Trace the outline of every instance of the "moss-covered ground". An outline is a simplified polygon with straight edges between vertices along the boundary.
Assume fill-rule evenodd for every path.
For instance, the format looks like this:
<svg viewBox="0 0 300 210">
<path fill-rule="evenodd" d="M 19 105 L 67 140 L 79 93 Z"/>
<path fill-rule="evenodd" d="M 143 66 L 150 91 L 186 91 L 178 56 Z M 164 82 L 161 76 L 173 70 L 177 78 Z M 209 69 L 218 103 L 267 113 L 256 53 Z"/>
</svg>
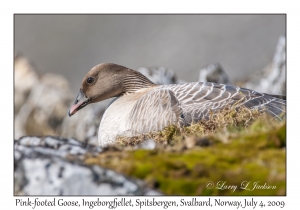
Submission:
<svg viewBox="0 0 300 210">
<path fill-rule="evenodd" d="M 238 110 L 228 109 L 221 112 L 204 121 L 184 127 L 170 126 L 159 132 L 132 138 L 120 138 L 118 146 L 108 148 L 97 156 L 87 156 L 85 162 L 89 164 L 97 164 L 114 170 L 129 176 L 143 180 L 151 187 L 168 195 L 286 195 L 286 123 L 275 121 L 258 111 Z M 156 149 L 152 150 L 133 149 L 132 146 L 148 138 L 154 139 L 157 143 Z"/>
</svg>

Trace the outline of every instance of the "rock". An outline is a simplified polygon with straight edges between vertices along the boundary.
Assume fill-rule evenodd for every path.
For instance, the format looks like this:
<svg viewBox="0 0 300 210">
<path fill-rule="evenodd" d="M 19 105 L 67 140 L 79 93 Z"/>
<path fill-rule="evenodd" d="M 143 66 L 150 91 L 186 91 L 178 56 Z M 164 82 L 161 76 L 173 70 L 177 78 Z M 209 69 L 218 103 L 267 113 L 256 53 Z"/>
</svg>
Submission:
<svg viewBox="0 0 300 210">
<path fill-rule="evenodd" d="M 101 118 L 106 108 L 111 100 L 107 100 L 95 106 L 90 106 L 85 109 L 80 111 L 77 116 L 71 118 L 67 115 L 73 98 L 68 81 L 60 75 L 47 73 L 47 74 L 38 75 L 32 64 L 25 58 L 21 56 L 15 57 L 15 126 L 14 139 L 18 139 L 23 136 L 30 135 L 37 135 L 41 136 L 48 135 L 52 135 L 66 137 L 72 137 L 80 140 L 84 142 L 89 142 L 92 144 L 96 144 L 97 142 L 94 137 L 97 136 L 98 128 Z"/>
<path fill-rule="evenodd" d="M 286 95 L 286 40 L 285 36 L 283 36 L 279 38 L 279 39 L 273 59 L 272 63 L 266 67 L 261 71 L 260 71 L 255 74 L 249 79 L 244 86 L 247 88 L 255 90 L 259 92 L 260 92 L 279 95 Z"/>
<path fill-rule="evenodd" d="M 71 117 L 70 118 L 67 114 L 65 117 L 62 124 L 62 129 L 61 136 L 69 138 L 70 137 L 75 138 L 83 142 L 95 145 L 98 145 L 98 140 L 97 138 L 99 125 L 101 121 L 103 115 L 106 109 L 109 105 L 112 100 L 113 99 L 109 99 L 96 104 L 94 104 L 88 105 L 88 106 L 81 110 Z"/>
<path fill-rule="evenodd" d="M 123 175 L 96 165 L 89 165 L 85 164 L 84 159 L 85 155 L 94 156 L 103 150 L 102 149 L 91 145 L 84 144 L 74 139 L 68 139 L 49 137 L 24 137 L 14 142 L 15 151 L 14 158 L 14 165 L 15 195 L 33 195 L 37 196 L 44 195 L 160 195 L 159 192 L 147 188 L 142 181 L 129 178 Z"/>
<path fill-rule="evenodd" d="M 67 113 L 72 97 L 68 82 L 64 77 L 53 74 L 48 74 L 38 75 L 32 64 L 25 58 L 18 55 L 15 59 L 15 127 L 14 138 L 16 139 L 26 135 L 60 135 L 61 131 L 61 124 Z"/>
<path fill-rule="evenodd" d="M 149 79 L 156 84 L 160 85 L 171 84 L 175 84 L 180 83 L 175 74 L 171 69 L 168 69 L 164 67 L 151 67 L 149 68 L 141 67 L 137 69 L 137 70 Z"/>
<path fill-rule="evenodd" d="M 62 124 L 62 131 L 61 136 L 66 137 L 72 137 L 84 142 L 88 141 L 88 139 L 94 136 L 97 136 L 98 128 L 101 118 L 101 116 L 96 116 L 93 109 L 90 107 L 85 107 L 87 108 L 81 110 L 73 116 L 72 117 L 66 116 L 65 117 Z"/>
<path fill-rule="evenodd" d="M 32 66 L 27 59 L 21 56 L 17 56 L 14 61 L 14 87 L 15 99 L 14 103 L 15 109 L 15 114 L 18 114 L 19 111 L 22 106 L 27 99 L 28 96 L 31 90 L 38 81 L 39 80 L 38 75 Z"/>
<path fill-rule="evenodd" d="M 219 63 L 214 63 L 208 65 L 199 71 L 199 77 L 198 81 L 201 82 L 212 82 L 222 84 L 231 84 L 230 80 L 228 76 Z"/>
</svg>

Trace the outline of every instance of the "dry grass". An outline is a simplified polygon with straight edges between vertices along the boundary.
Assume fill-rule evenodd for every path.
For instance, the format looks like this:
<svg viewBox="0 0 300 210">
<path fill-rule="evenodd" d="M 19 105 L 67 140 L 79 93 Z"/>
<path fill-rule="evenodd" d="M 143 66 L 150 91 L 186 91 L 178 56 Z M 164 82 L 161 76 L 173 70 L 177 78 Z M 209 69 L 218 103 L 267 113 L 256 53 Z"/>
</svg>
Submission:
<svg viewBox="0 0 300 210">
<path fill-rule="evenodd" d="M 202 138 L 217 133 L 218 139 L 222 139 L 225 143 L 227 140 L 229 135 L 234 135 L 235 132 L 243 130 L 251 125 L 254 121 L 259 120 L 265 122 L 271 126 L 276 122 L 276 120 L 268 116 L 261 110 L 253 109 L 253 110 L 243 107 L 238 107 L 235 105 L 231 106 L 228 106 L 221 110 L 214 112 L 210 111 L 210 117 L 201 121 L 192 124 L 187 126 L 171 125 L 158 132 L 152 132 L 132 137 L 118 137 L 116 141 L 116 145 L 129 146 L 134 146 L 143 142 L 148 139 L 153 139 L 156 143 L 164 145 L 173 145 L 177 142 L 183 139 L 187 139 L 191 137 Z"/>
</svg>

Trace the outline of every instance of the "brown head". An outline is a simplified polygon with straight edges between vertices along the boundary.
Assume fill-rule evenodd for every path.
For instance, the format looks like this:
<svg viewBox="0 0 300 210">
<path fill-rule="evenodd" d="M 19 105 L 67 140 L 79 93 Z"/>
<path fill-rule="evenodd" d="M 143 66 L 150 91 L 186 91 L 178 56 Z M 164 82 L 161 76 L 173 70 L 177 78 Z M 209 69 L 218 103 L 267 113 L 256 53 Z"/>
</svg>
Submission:
<svg viewBox="0 0 300 210">
<path fill-rule="evenodd" d="M 102 63 L 92 68 L 87 74 L 84 78 L 82 82 L 81 87 L 73 105 L 72 106 L 69 111 L 69 116 L 73 115 L 79 110 L 89 104 L 101 101 L 109 98 L 116 97 L 120 96 L 126 93 L 131 93 L 143 88 L 154 86 L 155 84 L 153 83 L 143 75 L 138 72 L 116 64 L 108 63 Z"/>
</svg>

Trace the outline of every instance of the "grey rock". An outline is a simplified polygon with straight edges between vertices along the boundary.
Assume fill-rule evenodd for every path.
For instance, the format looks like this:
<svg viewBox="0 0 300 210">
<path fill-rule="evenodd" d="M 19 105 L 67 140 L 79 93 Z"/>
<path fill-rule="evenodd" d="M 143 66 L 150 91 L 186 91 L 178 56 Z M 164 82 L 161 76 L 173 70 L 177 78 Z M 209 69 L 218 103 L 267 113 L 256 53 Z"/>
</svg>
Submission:
<svg viewBox="0 0 300 210">
<path fill-rule="evenodd" d="M 199 77 L 198 81 L 203 82 L 212 82 L 222 84 L 231 84 L 230 80 L 228 76 L 219 63 L 212 63 L 214 64 L 210 64 L 203 68 L 199 71 Z"/>
<path fill-rule="evenodd" d="M 15 100 L 18 102 L 14 105 L 18 110 L 15 116 L 15 129 L 14 138 L 17 139 L 23 136 L 30 135 L 59 135 L 61 132 L 61 124 L 68 111 L 72 95 L 67 80 L 61 76 L 52 74 L 45 74 L 38 77 L 34 77 L 34 69 L 27 66 L 27 63 L 22 59 L 16 63 L 21 62 L 26 64 L 18 64 L 16 70 L 15 68 L 16 75 L 20 74 L 25 71 L 30 75 L 21 80 L 15 81 L 16 93 L 16 98 L 22 97 L 19 95 L 27 95 L 20 100 Z M 19 89 L 23 88 L 26 89 L 25 93 L 20 93 Z M 23 83 L 28 85 L 24 87 Z"/>
<path fill-rule="evenodd" d="M 31 91 L 31 90 L 38 81 L 39 80 L 38 75 L 30 62 L 25 58 L 21 56 L 17 56 L 14 61 L 14 87 L 15 99 L 14 103 L 15 109 L 15 114 L 17 114 L 27 99 L 28 96 Z"/>
<path fill-rule="evenodd" d="M 160 85 L 171 84 L 175 84 L 179 83 L 175 74 L 173 70 L 165 68 L 166 67 L 152 67 L 148 68 L 144 67 L 141 67 L 137 69 L 137 70 L 149 79 L 156 84 Z"/>
<path fill-rule="evenodd" d="M 41 138 L 35 137 L 25 137 L 14 141 L 15 152 L 14 155 L 14 185 L 15 195 L 32 195 L 36 196 L 45 195 L 160 195 L 160 193 L 146 187 L 142 181 L 130 178 L 111 170 L 95 165 L 88 165 L 84 163 L 83 158 L 85 154 L 96 155 L 103 150 L 95 146 L 85 144 L 74 139 L 70 139 L 46 136 Z"/>
<path fill-rule="evenodd" d="M 259 71 L 250 78 L 244 86 L 247 88 L 255 90 L 259 92 L 267 93 L 271 94 L 286 95 L 286 40 L 285 36 L 281 36 L 278 41 L 278 42 L 275 53 L 273 57 L 272 63 L 270 64 L 261 71 Z"/>
<path fill-rule="evenodd" d="M 67 138 L 72 137 L 77 139 L 83 142 L 95 145 L 98 145 L 98 140 L 94 138 L 94 137 L 98 135 L 98 129 L 103 115 L 106 109 L 109 105 L 112 100 L 113 99 L 109 99 L 96 104 L 92 104 L 88 106 L 81 110 L 71 117 L 70 118 L 67 114 L 63 120 L 62 125 L 62 129 L 61 136 Z"/>
</svg>

